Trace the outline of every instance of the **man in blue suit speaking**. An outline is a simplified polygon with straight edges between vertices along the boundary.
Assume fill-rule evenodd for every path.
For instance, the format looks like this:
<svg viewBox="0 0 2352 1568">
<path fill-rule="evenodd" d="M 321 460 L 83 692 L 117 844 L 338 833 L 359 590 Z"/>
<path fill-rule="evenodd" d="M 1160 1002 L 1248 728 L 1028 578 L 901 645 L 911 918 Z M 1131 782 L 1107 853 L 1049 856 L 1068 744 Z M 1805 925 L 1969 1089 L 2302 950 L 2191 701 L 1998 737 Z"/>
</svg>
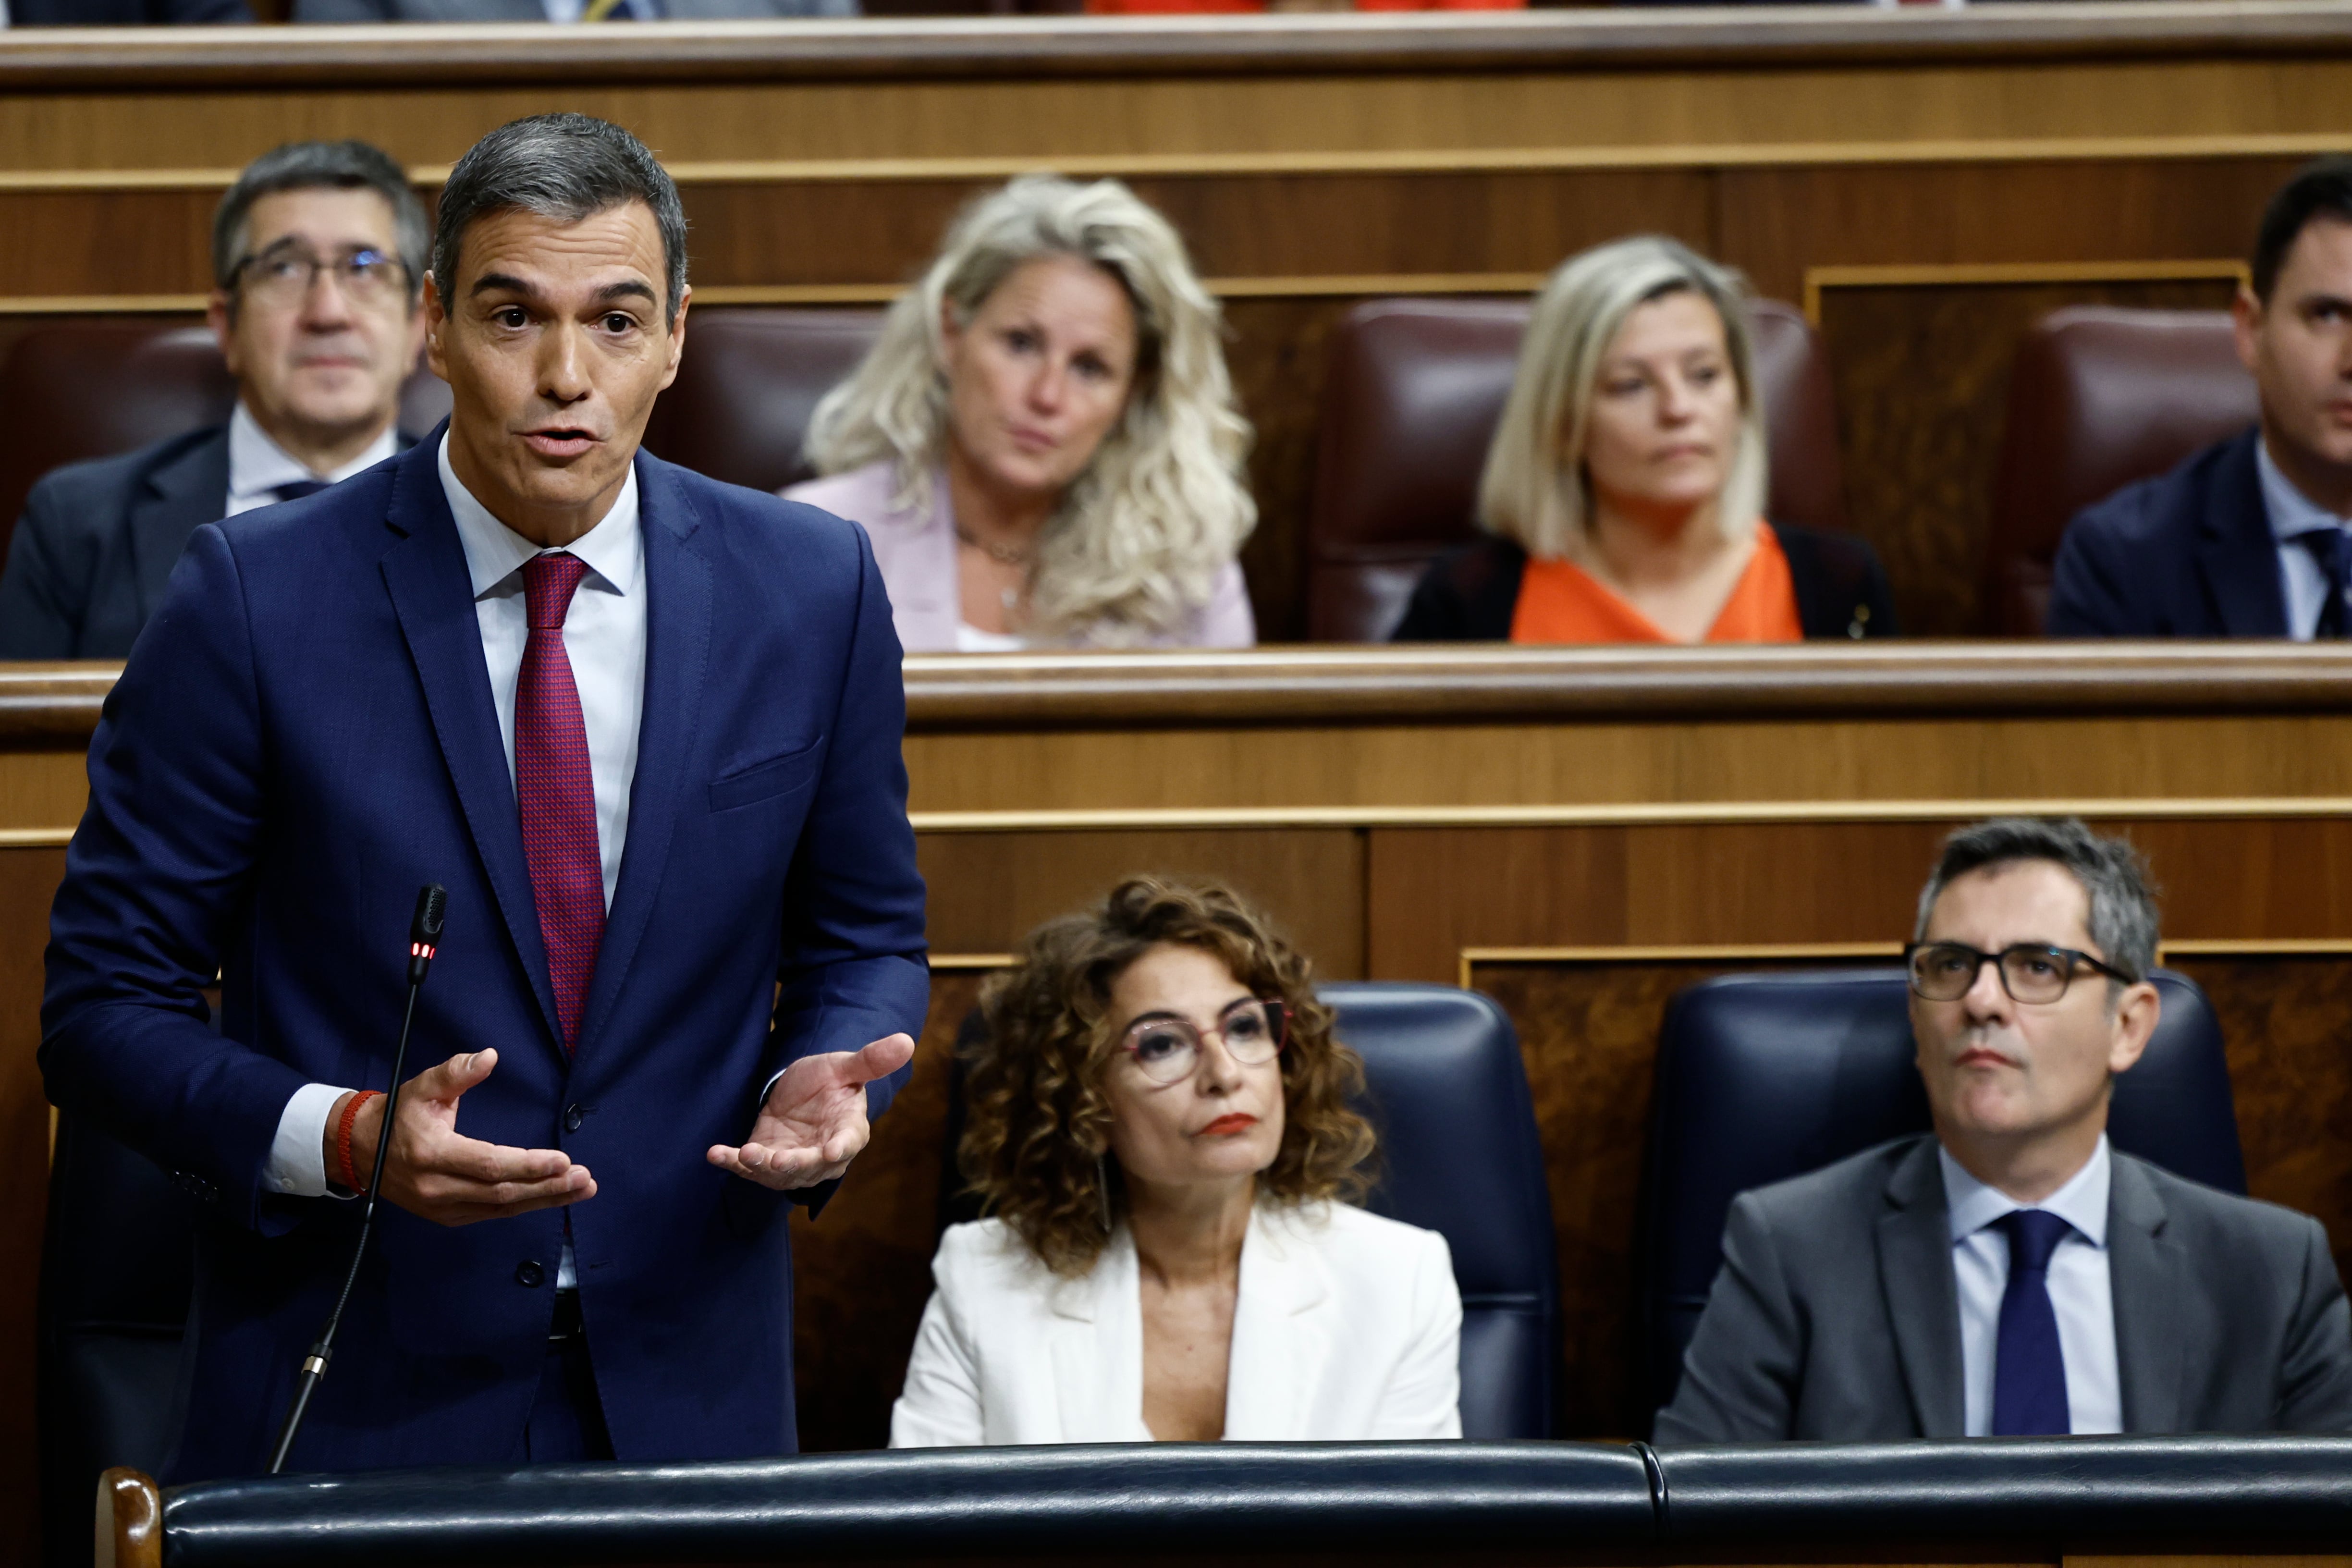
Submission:
<svg viewBox="0 0 2352 1568">
<path fill-rule="evenodd" d="M 262 1468 L 300 1361 L 340 1282 L 374 1147 L 389 1137 L 388 1209 L 289 1468 L 744 1457 L 793 1448 L 788 1205 L 843 1173 L 906 1073 L 927 999 L 922 893 L 906 809 L 900 651 L 868 542 L 847 521 L 688 473 L 637 451 L 648 411 L 680 363 L 687 304 L 684 216 L 673 182 L 627 132 L 579 115 L 551 115 L 492 132 L 453 169 L 439 208 L 428 299 L 429 361 L 454 391 L 446 432 L 325 493 L 199 528 L 110 700 L 89 754 L 90 798 L 53 912 L 41 1060 L 52 1100 L 150 1154 L 205 1200 L 173 1480 Z M 388 1131 L 380 1096 L 404 990 L 407 923 L 419 885 L 449 889 L 444 944 L 417 1013 L 415 1077 Z M 216 1033 L 200 993 L 219 973 L 224 1006 Z"/>
</svg>

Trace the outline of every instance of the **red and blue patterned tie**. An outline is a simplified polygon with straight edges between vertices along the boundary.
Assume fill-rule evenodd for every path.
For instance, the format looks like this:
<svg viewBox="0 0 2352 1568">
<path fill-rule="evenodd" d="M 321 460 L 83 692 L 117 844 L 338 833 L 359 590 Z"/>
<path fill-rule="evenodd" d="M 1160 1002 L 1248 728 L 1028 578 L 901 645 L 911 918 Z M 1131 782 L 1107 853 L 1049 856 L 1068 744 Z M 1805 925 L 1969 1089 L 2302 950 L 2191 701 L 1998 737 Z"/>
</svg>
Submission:
<svg viewBox="0 0 2352 1568">
<path fill-rule="evenodd" d="M 571 553 L 546 552 L 523 565 L 530 633 L 518 678 L 515 715 L 516 778 L 521 830 L 564 1047 L 569 1051 L 576 1043 L 584 1002 L 598 954 L 605 915 L 593 784 L 583 711 L 562 633 L 570 604 L 588 567 Z"/>
</svg>

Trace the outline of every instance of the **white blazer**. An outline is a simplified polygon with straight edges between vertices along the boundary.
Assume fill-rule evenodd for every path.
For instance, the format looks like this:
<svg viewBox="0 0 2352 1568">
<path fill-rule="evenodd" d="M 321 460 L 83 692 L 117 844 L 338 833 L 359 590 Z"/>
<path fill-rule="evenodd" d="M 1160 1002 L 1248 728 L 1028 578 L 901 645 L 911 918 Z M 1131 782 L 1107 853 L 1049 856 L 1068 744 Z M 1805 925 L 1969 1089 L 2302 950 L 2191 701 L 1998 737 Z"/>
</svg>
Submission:
<svg viewBox="0 0 2352 1568">
<path fill-rule="evenodd" d="M 1243 1248 L 1231 1347 L 1224 1436 L 1238 1440 L 1347 1440 L 1458 1437 L 1460 1298 L 1443 1237 L 1335 1203 L 1286 1208 L 1262 1205 L 1254 1213 Z M 892 1447 L 1150 1441 L 1142 1415 L 1142 1344 L 1139 1265 L 1130 1232 L 1120 1225 L 1087 1277 L 1056 1280 L 1001 1220 L 950 1226 L 934 1259 L 935 1282 L 892 1421 Z"/>
</svg>

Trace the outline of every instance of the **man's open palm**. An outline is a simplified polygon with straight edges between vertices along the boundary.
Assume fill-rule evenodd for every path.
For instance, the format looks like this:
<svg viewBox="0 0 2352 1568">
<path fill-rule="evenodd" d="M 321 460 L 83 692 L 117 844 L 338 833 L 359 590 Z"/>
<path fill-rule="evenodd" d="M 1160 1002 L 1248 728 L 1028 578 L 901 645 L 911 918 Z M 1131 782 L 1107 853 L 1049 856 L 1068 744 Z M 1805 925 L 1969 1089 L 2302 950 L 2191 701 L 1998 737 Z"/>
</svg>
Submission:
<svg viewBox="0 0 2352 1568">
<path fill-rule="evenodd" d="M 910 1062 L 915 1047 L 909 1036 L 896 1033 L 854 1052 L 829 1053 L 804 1058 L 792 1065 L 771 1089 L 749 1137 L 740 1148 L 715 1144 L 707 1153 L 710 1163 L 772 1189 L 784 1190 L 806 1187 L 840 1177 L 870 1138 L 865 1087 Z"/>
</svg>

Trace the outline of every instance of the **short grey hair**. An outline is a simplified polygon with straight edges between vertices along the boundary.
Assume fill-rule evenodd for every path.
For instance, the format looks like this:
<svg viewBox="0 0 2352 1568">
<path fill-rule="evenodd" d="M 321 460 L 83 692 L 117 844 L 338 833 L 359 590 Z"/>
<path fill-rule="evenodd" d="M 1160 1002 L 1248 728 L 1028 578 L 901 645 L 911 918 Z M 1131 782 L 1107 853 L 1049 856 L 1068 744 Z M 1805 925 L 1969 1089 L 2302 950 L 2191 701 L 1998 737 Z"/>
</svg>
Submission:
<svg viewBox="0 0 2352 1568">
<path fill-rule="evenodd" d="M 1623 239 L 1587 250 L 1561 264 L 1538 295 L 1510 391 L 1486 458 L 1478 492 L 1478 519 L 1485 529 L 1517 542 L 1540 560 L 1576 554 L 1589 523 L 1592 504 L 1583 462 L 1590 420 L 1603 358 L 1625 321 L 1640 306 L 1679 292 L 1694 292 L 1710 303 L 1719 318 L 1743 415 L 1742 427 L 1719 500 L 1718 524 L 1729 537 L 1743 538 L 1763 511 L 1768 489 L 1768 450 L 1742 276 L 1670 238 L 1652 236 Z"/>
<path fill-rule="evenodd" d="M 1938 861 L 1920 896 L 1913 940 L 1923 940 L 1936 900 L 1952 881 L 1972 871 L 2010 862 L 2035 860 L 2055 863 L 2072 873 L 2087 894 L 2087 931 L 2104 961 L 2136 983 L 2144 980 L 2155 964 L 2159 937 L 2158 910 L 2144 857 L 2127 839 L 2095 836 L 2079 818 L 2000 817 L 1961 827 L 1945 840 Z"/>
<path fill-rule="evenodd" d="M 454 166 L 442 193 L 431 260 L 445 310 L 457 279 L 463 237 L 475 221 L 494 212 L 519 210 L 572 224 L 634 201 L 646 205 L 655 218 L 664 249 L 667 321 L 675 321 L 684 297 L 688 273 L 687 222 L 676 184 L 649 149 L 621 126 L 579 113 L 564 112 L 533 116 L 508 123 L 485 135 Z"/>
<path fill-rule="evenodd" d="M 212 261 L 216 287 L 234 297 L 237 275 L 246 260 L 251 207 L 264 196 L 289 192 L 320 189 L 372 189 L 389 204 L 394 216 L 394 242 L 412 305 L 421 291 L 429 230 L 424 209 L 399 164 L 382 150 L 357 139 L 334 142 L 304 142 L 281 145 L 247 164 L 217 205 L 212 224 Z"/>
</svg>

